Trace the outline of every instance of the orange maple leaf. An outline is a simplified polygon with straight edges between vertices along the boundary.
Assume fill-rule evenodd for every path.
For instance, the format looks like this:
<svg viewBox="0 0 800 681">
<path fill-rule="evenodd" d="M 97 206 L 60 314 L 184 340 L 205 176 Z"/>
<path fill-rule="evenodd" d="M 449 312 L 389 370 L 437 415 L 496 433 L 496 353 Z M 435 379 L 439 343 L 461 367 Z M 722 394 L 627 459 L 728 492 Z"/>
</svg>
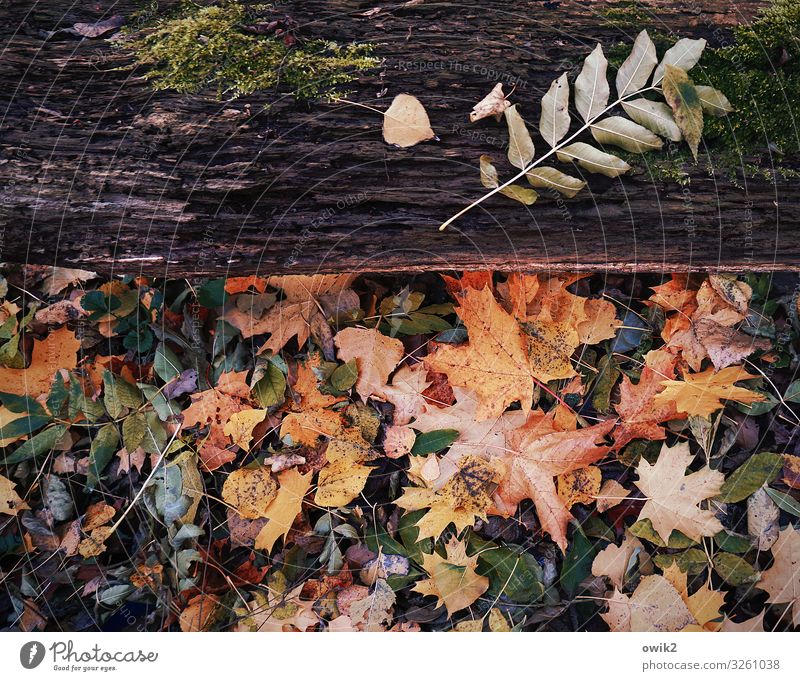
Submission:
<svg viewBox="0 0 800 681">
<path fill-rule="evenodd" d="M 456 310 L 469 331 L 469 343 L 460 345 L 439 347 L 435 353 L 425 358 L 425 365 L 430 369 L 447 374 L 451 384 L 468 388 L 475 393 L 479 401 L 475 417 L 480 420 L 498 417 L 513 401 L 519 401 L 525 410 L 531 405 L 533 397 L 533 378 L 523 334 L 516 320 L 497 303 L 490 289 L 486 287 L 480 290 L 469 288 L 459 295 L 460 306 Z"/>
<path fill-rule="evenodd" d="M 77 353 L 82 345 L 73 332 L 65 326 L 53 331 L 44 340 L 35 340 L 28 368 L 18 369 L 0 366 L 0 383 L 6 391 L 27 395 L 36 398 L 50 391 L 52 381 L 56 372 L 61 369 L 71 370 L 76 367 Z"/>
<path fill-rule="evenodd" d="M 533 411 L 524 426 L 511 433 L 508 438 L 510 451 L 503 452 L 498 458 L 505 464 L 507 472 L 497 491 L 496 500 L 497 509 L 504 515 L 510 515 L 515 512 L 517 504 L 524 499 L 533 500 L 542 527 L 565 552 L 567 545 L 566 529 L 572 517 L 557 492 L 554 477 L 589 465 L 599 460 L 609 451 L 610 447 L 597 444 L 613 429 L 614 421 L 606 421 L 577 431 L 574 417 L 568 427 L 566 418 L 556 418 L 559 409 L 546 413 Z"/>
<path fill-rule="evenodd" d="M 658 424 L 680 417 L 673 401 L 669 400 L 656 404 L 654 400 L 655 396 L 664 390 L 663 381 L 675 378 L 676 355 L 663 350 L 654 350 L 647 353 L 638 383 L 635 384 L 625 375 L 620 385 L 620 401 L 616 408 L 621 421 L 614 431 L 615 449 L 619 449 L 632 440 L 638 438 L 653 440 L 663 440 L 666 435 L 664 427 Z"/>
</svg>

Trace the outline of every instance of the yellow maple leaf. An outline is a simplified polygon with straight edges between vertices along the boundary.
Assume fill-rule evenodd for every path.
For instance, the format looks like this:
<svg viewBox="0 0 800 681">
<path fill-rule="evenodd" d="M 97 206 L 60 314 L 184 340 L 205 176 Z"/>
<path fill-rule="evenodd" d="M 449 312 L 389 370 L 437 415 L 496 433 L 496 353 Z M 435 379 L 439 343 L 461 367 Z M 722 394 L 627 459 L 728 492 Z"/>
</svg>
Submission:
<svg viewBox="0 0 800 681">
<path fill-rule="evenodd" d="M 312 474 L 301 475 L 296 469 L 292 468 L 281 473 L 278 477 L 280 486 L 277 495 L 267 508 L 264 516 L 270 520 L 261 530 L 255 540 L 255 550 L 265 550 L 270 553 L 279 536 L 285 539 L 302 507 L 303 500 L 310 487 Z"/>
<path fill-rule="evenodd" d="M 14 489 L 15 483 L 1 475 L 0 476 L 0 513 L 14 516 L 18 515 L 19 511 L 30 508 Z"/>
<path fill-rule="evenodd" d="M 437 600 L 437 607 L 444 604 L 449 616 L 475 602 L 489 588 L 489 580 L 475 571 L 478 561 L 476 556 L 467 556 L 466 544 L 453 538 L 445 546 L 447 557 L 443 557 L 436 553 L 422 555 L 423 567 L 429 578 L 416 583 L 413 590 L 424 595 L 436 596 Z"/>
<path fill-rule="evenodd" d="M 665 389 L 653 397 L 653 404 L 657 407 L 665 406 L 671 401 L 675 403 L 678 412 L 707 418 L 711 414 L 724 406 L 721 400 L 732 400 L 746 405 L 767 400 L 764 396 L 751 390 L 734 385 L 737 381 L 750 380 L 758 377 L 749 374 L 740 366 L 731 366 L 716 372 L 711 368 L 697 374 L 684 374 L 684 381 L 664 380 L 660 383 Z"/>
<path fill-rule="evenodd" d="M 502 473 L 496 465 L 477 456 L 471 455 L 462 458 L 454 475 L 439 489 L 428 487 L 408 487 L 404 489 L 404 495 L 395 502 L 398 506 L 408 511 L 414 511 L 426 508 L 431 509 L 416 524 L 419 529 L 418 541 L 428 537 L 438 538 L 452 521 L 458 534 L 467 527 L 474 525 L 476 518 L 486 519 L 488 510 L 492 505 L 492 494 Z"/>
<path fill-rule="evenodd" d="M 430 369 L 446 374 L 452 385 L 465 387 L 474 392 L 478 399 L 475 417 L 480 421 L 498 417 L 513 401 L 519 401 L 524 409 L 529 409 L 533 398 L 533 382 L 526 344 L 518 322 L 498 304 L 490 290 L 487 286 L 479 291 L 471 288 L 465 289 L 460 295 L 457 311 L 469 333 L 469 342 L 458 346 L 444 346 L 425 358 L 425 365 Z"/>
<path fill-rule="evenodd" d="M 315 495 L 315 503 L 321 506 L 330 507 L 336 507 L 343 506 L 349 503 L 360 494 L 372 469 L 362 464 L 369 456 L 370 451 L 367 443 L 338 439 L 334 439 L 329 442 L 326 452 L 327 465 L 319 472 L 318 485 Z"/>
<path fill-rule="evenodd" d="M 245 409 L 231 415 L 223 428 L 223 433 L 231 438 L 234 444 L 238 446 L 246 452 L 249 452 L 253 436 L 253 429 L 266 419 L 267 409 Z"/>
</svg>

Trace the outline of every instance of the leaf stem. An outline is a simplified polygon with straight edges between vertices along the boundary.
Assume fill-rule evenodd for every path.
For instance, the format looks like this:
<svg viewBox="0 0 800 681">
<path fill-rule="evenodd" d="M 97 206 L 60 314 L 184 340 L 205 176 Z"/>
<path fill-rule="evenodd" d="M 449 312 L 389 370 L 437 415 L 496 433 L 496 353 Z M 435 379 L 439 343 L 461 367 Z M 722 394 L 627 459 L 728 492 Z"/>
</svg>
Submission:
<svg viewBox="0 0 800 681">
<path fill-rule="evenodd" d="M 598 119 L 629 98 L 640 95 L 646 92 L 660 89 L 653 85 L 628 94 L 619 98 L 588 121 L 574 133 L 554 146 L 546 153 L 523 169 L 513 177 L 470 204 L 440 225 L 439 231 L 443 231 L 452 223 L 490 197 L 500 192 L 524 176 L 543 161 L 555 153 L 592 126 Z"/>
</svg>

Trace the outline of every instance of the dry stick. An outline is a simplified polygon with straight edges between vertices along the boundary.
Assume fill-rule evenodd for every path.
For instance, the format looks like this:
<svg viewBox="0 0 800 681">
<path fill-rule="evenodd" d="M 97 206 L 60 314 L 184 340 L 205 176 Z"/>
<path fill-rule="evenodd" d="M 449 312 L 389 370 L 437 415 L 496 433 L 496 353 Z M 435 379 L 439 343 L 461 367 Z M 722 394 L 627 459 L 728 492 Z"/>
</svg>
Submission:
<svg viewBox="0 0 800 681">
<path fill-rule="evenodd" d="M 569 137 L 563 140 L 538 159 L 527 166 L 510 179 L 484 195 L 479 199 L 470 204 L 447 220 L 438 228 L 441 232 L 454 221 L 477 206 L 490 197 L 500 192 L 524 176 L 543 161 L 555 153 L 565 145 L 573 140 L 593 125 L 596 120 L 624 101 L 631 97 L 640 95 L 645 92 L 660 89 L 655 86 L 650 86 L 619 98 L 594 117 L 588 120 L 585 124 Z"/>
</svg>

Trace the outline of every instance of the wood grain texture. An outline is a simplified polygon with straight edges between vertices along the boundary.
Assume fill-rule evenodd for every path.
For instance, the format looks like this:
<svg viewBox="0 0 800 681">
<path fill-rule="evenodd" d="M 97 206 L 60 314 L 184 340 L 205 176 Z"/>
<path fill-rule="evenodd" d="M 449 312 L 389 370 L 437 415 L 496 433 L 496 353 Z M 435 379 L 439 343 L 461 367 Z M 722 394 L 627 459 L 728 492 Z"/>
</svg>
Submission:
<svg viewBox="0 0 800 681">
<path fill-rule="evenodd" d="M 633 175 L 614 180 L 590 175 L 589 189 L 568 202 L 546 194 L 530 209 L 496 196 L 441 234 L 436 227 L 482 193 L 477 168 L 479 155 L 488 153 L 506 173 L 504 128 L 490 119 L 470 126 L 466 115 L 497 81 L 517 84 L 514 99 L 535 128 L 542 94 L 565 67 L 575 70 L 596 42 L 632 41 L 634 36 L 602 20 L 597 2 L 425 2 L 413 7 L 386 4 L 378 15 L 363 16 L 374 3 L 304 1 L 282 5 L 308 35 L 373 42 L 384 65 L 360 79 L 349 98 L 384 110 L 398 92 L 412 92 L 424 102 L 439 140 L 401 151 L 382 142 L 380 115 L 344 103 L 303 105 L 268 92 L 224 103 L 207 96 L 154 92 L 127 54 L 101 39 L 85 40 L 54 30 L 120 13 L 130 15 L 137 3 L 5 0 L 0 6 L 3 30 L 0 69 L 0 216 L 2 260 L 174 277 L 252 273 L 472 269 L 748 270 L 800 269 L 800 192 L 796 182 L 743 181 L 739 187 L 698 167 L 688 187 L 653 180 L 643 156 Z M 659 2 L 653 23 L 676 34 L 718 40 L 719 32 L 752 15 L 761 2 L 713 0 L 700 3 Z"/>
</svg>

